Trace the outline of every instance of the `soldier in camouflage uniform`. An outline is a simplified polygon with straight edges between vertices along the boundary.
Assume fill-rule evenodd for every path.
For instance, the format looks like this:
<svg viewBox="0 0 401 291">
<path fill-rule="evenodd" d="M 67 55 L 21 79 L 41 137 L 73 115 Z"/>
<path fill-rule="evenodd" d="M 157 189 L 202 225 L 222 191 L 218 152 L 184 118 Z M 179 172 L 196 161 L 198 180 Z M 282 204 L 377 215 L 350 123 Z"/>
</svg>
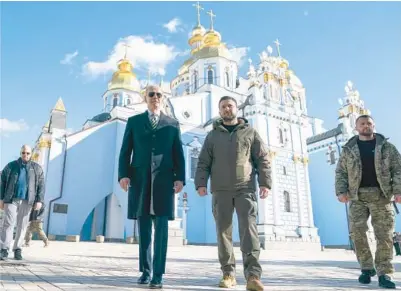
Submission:
<svg viewBox="0 0 401 291">
<path fill-rule="evenodd" d="M 32 209 L 29 219 L 30 223 L 26 232 L 25 237 L 25 247 L 29 247 L 31 239 L 32 239 L 32 235 L 34 232 L 38 233 L 39 237 L 44 243 L 44 247 L 46 247 L 49 245 L 49 241 L 44 231 L 43 230 L 43 218 L 45 207 L 44 203 L 43 202 L 41 209 L 38 210 Z"/>
<path fill-rule="evenodd" d="M 401 156 L 394 145 L 389 142 L 383 135 L 374 132 L 374 121 L 369 115 L 361 115 L 356 121 L 356 129 L 359 135 L 352 138 L 345 144 L 337 165 L 335 182 L 336 192 L 339 201 L 345 203 L 349 202 L 349 216 L 351 237 L 354 243 L 357 259 L 360 265 L 362 273 L 359 277 L 359 282 L 363 284 L 369 284 L 372 277 L 378 274 L 380 287 L 392 289 L 396 288 L 390 276 L 395 272 L 392 264 L 393 254 L 393 234 L 395 226 L 395 216 L 393 202 L 401 203 Z M 370 215 L 377 243 L 377 247 L 374 263 L 366 234 L 368 228 L 367 221 Z"/>
</svg>

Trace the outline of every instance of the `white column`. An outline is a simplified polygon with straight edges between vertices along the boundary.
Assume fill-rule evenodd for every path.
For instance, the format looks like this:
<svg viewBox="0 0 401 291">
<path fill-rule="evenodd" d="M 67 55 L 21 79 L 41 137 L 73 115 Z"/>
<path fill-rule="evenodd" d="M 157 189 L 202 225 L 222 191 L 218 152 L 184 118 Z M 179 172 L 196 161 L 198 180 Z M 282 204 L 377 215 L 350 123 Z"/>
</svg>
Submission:
<svg viewBox="0 0 401 291">
<path fill-rule="evenodd" d="M 271 165 L 272 173 L 272 193 L 274 221 L 274 225 L 282 225 L 281 218 L 280 194 L 277 190 L 276 185 L 277 182 L 276 167 L 275 153 L 272 153 Z"/>
<path fill-rule="evenodd" d="M 305 184 L 306 188 L 306 193 L 307 201 L 305 201 L 305 205 L 307 205 L 308 211 L 308 223 L 310 228 L 315 228 L 314 223 L 312 207 L 311 195 L 309 179 L 309 176 L 307 160 L 305 160 L 304 167 Z"/>
<path fill-rule="evenodd" d="M 300 175 L 299 171 L 300 172 L 298 161 L 296 161 L 295 164 L 296 184 L 297 193 L 298 201 L 298 217 L 299 221 L 298 222 L 300 227 L 304 227 L 308 225 L 305 223 L 303 213 L 304 209 L 303 192 L 301 192 L 300 186 L 301 184 Z"/>
<path fill-rule="evenodd" d="M 261 115 L 255 115 L 251 120 L 252 127 L 257 130 L 258 133 L 261 137 L 265 145 L 268 143 L 268 138 L 267 121 L 265 117 Z M 258 224 L 268 224 L 268 220 L 267 222 L 268 216 L 267 212 L 268 210 L 268 198 L 266 199 L 258 199 Z M 272 159 L 274 158 L 271 155 Z M 272 193 L 269 194 L 272 195 Z"/>
</svg>

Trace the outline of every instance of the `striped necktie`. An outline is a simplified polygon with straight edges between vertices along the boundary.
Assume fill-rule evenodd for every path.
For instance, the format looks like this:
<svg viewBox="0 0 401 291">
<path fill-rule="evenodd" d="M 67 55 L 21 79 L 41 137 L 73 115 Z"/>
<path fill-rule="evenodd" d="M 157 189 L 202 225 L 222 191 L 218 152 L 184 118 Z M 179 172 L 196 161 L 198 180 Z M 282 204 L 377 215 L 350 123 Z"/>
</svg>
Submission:
<svg viewBox="0 0 401 291">
<path fill-rule="evenodd" d="M 157 116 L 153 114 L 153 115 L 150 116 L 150 123 L 153 130 L 157 127 L 158 120 Z"/>
</svg>

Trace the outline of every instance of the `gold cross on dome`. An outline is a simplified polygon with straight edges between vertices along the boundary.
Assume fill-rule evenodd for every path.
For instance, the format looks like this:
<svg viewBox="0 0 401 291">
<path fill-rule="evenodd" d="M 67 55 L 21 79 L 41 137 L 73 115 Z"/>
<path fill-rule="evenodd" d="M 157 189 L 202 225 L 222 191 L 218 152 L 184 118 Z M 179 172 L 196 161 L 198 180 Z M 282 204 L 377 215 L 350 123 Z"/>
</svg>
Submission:
<svg viewBox="0 0 401 291">
<path fill-rule="evenodd" d="M 282 45 L 277 38 L 274 42 L 275 43 L 277 48 L 279 58 L 281 56 L 280 51 L 280 46 Z"/>
<path fill-rule="evenodd" d="M 215 14 L 214 15 L 212 10 L 211 9 L 210 11 L 206 13 L 209 15 L 210 15 L 211 21 L 211 30 L 215 29 L 214 28 L 214 23 L 213 18 L 217 16 Z"/>
<path fill-rule="evenodd" d="M 200 26 L 200 10 L 204 10 L 204 9 L 199 3 L 198 1 L 197 3 L 192 5 L 193 6 L 197 9 L 197 26 Z"/>
</svg>

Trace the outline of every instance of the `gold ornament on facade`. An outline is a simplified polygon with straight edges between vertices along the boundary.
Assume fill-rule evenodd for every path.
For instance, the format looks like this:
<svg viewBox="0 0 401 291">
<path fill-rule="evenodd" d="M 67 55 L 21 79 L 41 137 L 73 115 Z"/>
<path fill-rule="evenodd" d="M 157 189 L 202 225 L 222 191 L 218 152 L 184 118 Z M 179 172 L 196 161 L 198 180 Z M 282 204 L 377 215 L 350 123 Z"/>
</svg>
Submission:
<svg viewBox="0 0 401 291">
<path fill-rule="evenodd" d="M 264 73 L 264 82 L 266 83 L 271 80 L 273 80 L 273 74 L 271 73 Z"/>
<path fill-rule="evenodd" d="M 289 65 L 288 62 L 284 61 L 282 62 L 281 62 L 279 66 L 280 66 L 280 68 L 288 69 Z"/>
<path fill-rule="evenodd" d="M 280 86 L 285 86 L 283 85 L 288 84 L 287 80 L 285 79 L 279 79 L 279 82 Z"/>
<path fill-rule="evenodd" d="M 32 156 L 32 160 L 36 162 L 38 161 L 39 155 L 38 153 L 34 153 Z"/>
<path fill-rule="evenodd" d="M 294 72 L 291 70 L 286 70 L 285 72 L 285 76 L 288 80 L 293 74 L 294 76 Z"/>
<path fill-rule="evenodd" d="M 300 157 L 296 155 L 294 155 L 292 159 L 293 159 L 294 163 L 300 162 L 301 161 L 301 157 Z"/>
<path fill-rule="evenodd" d="M 302 163 L 305 165 L 307 165 L 309 161 L 310 160 L 306 157 L 303 157 L 302 159 Z"/>
<path fill-rule="evenodd" d="M 51 146 L 51 141 L 46 140 L 42 139 L 41 139 L 38 144 L 39 149 L 46 148 L 50 148 Z"/>
</svg>

